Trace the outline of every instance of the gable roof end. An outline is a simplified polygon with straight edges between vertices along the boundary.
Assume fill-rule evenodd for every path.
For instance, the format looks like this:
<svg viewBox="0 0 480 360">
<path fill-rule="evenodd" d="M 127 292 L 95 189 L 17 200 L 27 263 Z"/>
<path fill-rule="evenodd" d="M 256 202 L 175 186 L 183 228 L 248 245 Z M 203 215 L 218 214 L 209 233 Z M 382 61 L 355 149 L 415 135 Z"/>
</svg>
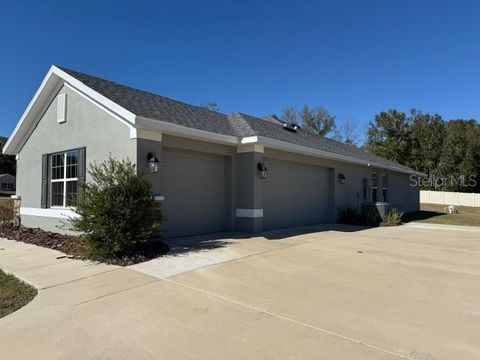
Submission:
<svg viewBox="0 0 480 360">
<path fill-rule="evenodd" d="M 63 85 L 67 85 L 78 91 L 94 102 L 108 110 L 128 124 L 134 125 L 135 121 L 135 115 L 129 111 L 107 98 L 93 90 L 74 77 L 64 71 L 57 66 L 53 65 L 49 70 L 35 94 L 16 126 L 12 134 L 6 143 L 3 148 L 3 153 L 11 155 L 16 155 L 21 149 L 43 114 Z"/>
</svg>

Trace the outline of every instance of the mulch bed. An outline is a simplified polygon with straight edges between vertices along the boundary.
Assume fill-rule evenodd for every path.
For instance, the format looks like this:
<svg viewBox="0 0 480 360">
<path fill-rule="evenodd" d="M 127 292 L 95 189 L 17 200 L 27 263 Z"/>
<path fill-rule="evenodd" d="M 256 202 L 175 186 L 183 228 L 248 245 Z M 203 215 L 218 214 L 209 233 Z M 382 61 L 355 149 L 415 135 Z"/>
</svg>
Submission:
<svg viewBox="0 0 480 360">
<path fill-rule="evenodd" d="M 0 238 L 5 238 L 56 250 L 64 253 L 72 258 L 79 259 L 89 259 L 85 241 L 82 237 L 65 235 L 47 231 L 37 228 L 29 228 L 22 226 L 16 226 L 10 222 L 0 222 Z M 159 240 L 154 240 L 142 248 L 138 249 L 136 253 L 132 255 L 126 255 L 113 258 L 104 259 L 100 260 L 105 263 L 123 266 L 127 266 L 146 261 L 159 257 L 165 254 L 170 250 L 168 246 Z"/>
</svg>

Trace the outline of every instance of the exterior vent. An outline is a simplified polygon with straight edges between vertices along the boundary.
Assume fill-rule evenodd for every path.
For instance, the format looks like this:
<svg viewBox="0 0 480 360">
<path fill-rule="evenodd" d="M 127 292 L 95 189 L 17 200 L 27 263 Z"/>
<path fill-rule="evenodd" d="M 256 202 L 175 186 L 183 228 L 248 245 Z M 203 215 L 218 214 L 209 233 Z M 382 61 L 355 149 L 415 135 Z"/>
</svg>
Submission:
<svg viewBox="0 0 480 360">
<path fill-rule="evenodd" d="M 65 93 L 63 94 L 58 95 L 57 100 L 57 121 L 59 124 L 67 122 L 66 121 L 66 95 Z"/>
<path fill-rule="evenodd" d="M 288 123 L 284 123 L 283 126 L 284 129 L 288 131 L 296 133 L 297 131 L 297 130 L 301 128 L 298 124 L 293 123 L 289 124 Z"/>
</svg>

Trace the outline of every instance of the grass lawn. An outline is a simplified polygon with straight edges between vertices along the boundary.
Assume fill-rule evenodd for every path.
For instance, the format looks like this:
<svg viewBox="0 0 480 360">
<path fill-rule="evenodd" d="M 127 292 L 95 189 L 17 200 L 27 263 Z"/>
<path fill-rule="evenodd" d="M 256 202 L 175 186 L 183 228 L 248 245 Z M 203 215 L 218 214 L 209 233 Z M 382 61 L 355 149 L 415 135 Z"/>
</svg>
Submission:
<svg viewBox="0 0 480 360">
<path fill-rule="evenodd" d="M 31 301 L 37 295 L 37 290 L 31 286 L 19 280 L 12 275 L 7 274 L 0 270 L 0 318 L 1 318 L 19 309 Z"/>
<path fill-rule="evenodd" d="M 404 220 L 408 222 L 412 221 L 441 224 L 454 225 L 480 226 L 480 208 L 468 207 L 458 207 L 460 213 L 456 214 L 446 214 L 444 211 L 446 205 L 425 204 L 421 204 L 421 211 L 415 214 L 407 214 Z"/>
</svg>

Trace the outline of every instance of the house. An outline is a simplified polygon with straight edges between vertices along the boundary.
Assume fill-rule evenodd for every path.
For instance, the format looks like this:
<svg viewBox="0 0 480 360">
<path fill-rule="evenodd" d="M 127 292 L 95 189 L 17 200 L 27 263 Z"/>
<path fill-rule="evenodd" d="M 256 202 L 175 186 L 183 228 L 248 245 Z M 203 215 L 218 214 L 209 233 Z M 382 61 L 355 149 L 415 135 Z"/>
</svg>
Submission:
<svg viewBox="0 0 480 360">
<path fill-rule="evenodd" d="M 5 153 L 15 155 L 17 160 L 17 194 L 21 196 L 21 218 L 24 225 L 54 230 L 68 218 L 75 215 L 74 208 L 79 183 L 89 179 L 87 168 L 92 161 L 102 162 L 111 154 L 115 157 L 134 161 L 139 172 L 152 168 L 148 175 L 157 200 L 162 201 L 164 237 L 172 237 L 223 231 L 242 231 L 255 232 L 270 229 L 336 221 L 341 208 L 360 209 L 363 203 L 387 202 L 406 212 L 418 211 L 419 207 L 419 189 L 411 183 L 410 176 L 422 175 L 407 167 L 332 140 L 310 134 L 291 124 L 283 124 L 274 118 L 264 119 L 240 113 L 226 115 L 57 66 L 52 66 L 5 146 Z"/>
<path fill-rule="evenodd" d="M 16 177 L 9 174 L 0 174 L 0 193 L 6 193 L 6 192 L 10 193 L 14 193 L 16 188 Z"/>
</svg>

